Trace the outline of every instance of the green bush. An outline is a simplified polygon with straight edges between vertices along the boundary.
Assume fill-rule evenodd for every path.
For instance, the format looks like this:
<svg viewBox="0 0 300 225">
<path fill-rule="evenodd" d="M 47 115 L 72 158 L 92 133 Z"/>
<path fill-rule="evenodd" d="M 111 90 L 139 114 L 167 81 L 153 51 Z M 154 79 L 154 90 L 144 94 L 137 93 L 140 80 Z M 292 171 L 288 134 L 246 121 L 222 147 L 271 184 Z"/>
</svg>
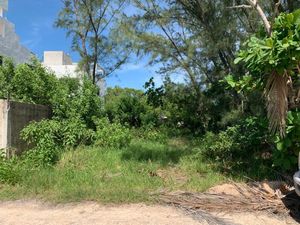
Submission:
<svg viewBox="0 0 300 225">
<path fill-rule="evenodd" d="M 102 103 L 100 98 L 98 95 L 98 89 L 90 80 L 85 80 L 81 83 L 79 79 L 67 78 L 62 78 L 59 83 L 59 90 L 53 96 L 51 100 L 51 104 L 55 120 L 71 120 L 75 118 L 80 118 L 87 127 L 91 129 L 95 129 L 95 125 L 93 121 L 93 117 L 100 117 L 102 113 Z"/>
<path fill-rule="evenodd" d="M 225 131 L 218 133 L 220 134 L 215 134 L 211 132 L 206 133 L 204 137 L 201 142 L 202 147 L 204 155 L 208 157 L 217 161 L 225 161 L 232 160 L 232 159 L 235 154 L 236 157 L 236 151 L 238 147 L 238 143 L 235 143 L 235 137 L 237 132 L 238 134 L 239 127 L 230 127 Z"/>
<path fill-rule="evenodd" d="M 60 121 L 52 120 L 43 120 L 39 122 L 34 122 L 32 123 L 22 130 L 21 135 L 24 140 L 30 145 L 33 146 L 30 150 L 26 152 L 25 159 L 31 161 L 34 166 L 51 165 L 57 161 L 61 151 L 67 148 L 72 148 L 76 147 L 81 144 L 83 145 L 87 145 L 92 143 L 94 136 L 94 131 L 87 128 L 84 122 L 79 119 L 74 118 L 67 120 Z"/>
<path fill-rule="evenodd" d="M 150 124 L 154 125 L 158 125 L 158 117 L 159 111 L 147 103 L 147 99 L 143 92 L 139 90 L 124 88 L 114 87 L 116 88 L 109 88 L 105 97 L 105 113 L 108 118 L 112 121 L 118 120 L 121 124 L 125 125 L 127 124 L 131 127 L 140 128 L 138 127 L 143 127 Z"/>
<path fill-rule="evenodd" d="M 86 123 L 85 125 L 84 121 L 77 118 L 73 118 L 71 119 L 65 120 L 61 122 L 60 127 L 61 125 L 61 130 L 60 130 L 62 138 L 62 146 L 65 148 L 72 148 L 76 147 L 80 145 L 91 145 L 93 142 L 94 137 L 95 133 L 92 129 L 88 129 Z"/>
<path fill-rule="evenodd" d="M 135 137 L 149 141 L 162 143 L 166 143 L 168 139 L 168 136 L 166 132 L 162 129 L 151 127 L 145 127 L 147 128 L 142 128 L 133 130 L 132 132 Z"/>
<path fill-rule="evenodd" d="M 274 166 L 279 167 L 284 170 L 286 171 L 290 170 L 294 170 L 293 171 L 297 169 L 298 155 L 300 151 L 300 136 L 299 138 L 300 130 L 300 112 L 295 111 L 293 112 L 289 111 L 287 119 L 287 123 L 286 134 L 284 138 L 280 138 L 280 136 L 278 135 L 275 142 L 276 146 L 273 156 Z"/>
<path fill-rule="evenodd" d="M 24 154 L 24 158 L 32 163 L 33 166 L 38 166 L 51 165 L 58 160 L 58 155 L 59 151 L 62 147 L 61 142 L 62 137 L 61 134 L 61 127 L 59 122 L 54 120 L 44 120 L 40 122 L 33 122 L 21 131 L 21 136 L 27 143 L 33 147 Z"/>
<path fill-rule="evenodd" d="M 132 138 L 130 130 L 118 122 L 115 122 L 111 123 L 108 118 L 102 118 L 95 121 L 96 125 L 95 145 L 101 147 L 122 148 L 126 147 L 129 145 Z"/>
<path fill-rule="evenodd" d="M 15 158 L 8 160 L 7 160 L 2 157 L 0 159 L 0 183 L 15 184 L 19 181 L 21 177 L 20 178 L 19 168 Z"/>
<path fill-rule="evenodd" d="M 248 117 L 232 127 L 228 127 L 226 130 L 216 134 L 209 132 L 202 138 L 199 149 L 204 156 L 218 163 L 223 167 L 228 169 L 232 168 L 247 169 L 255 168 L 255 163 L 260 162 L 265 164 L 271 166 L 271 160 L 263 157 L 264 153 L 270 153 L 272 147 L 271 142 L 271 138 L 269 135 L 267 122 L 265 119 L 254 117 Z"/>
<path fill-rule="evenodd" d="M 48 72 L 46 70 L 37 60 L 33 60 L 28 64 L 22 64 L 15 66 L 11 60 L 5 58 L 2 66 L 0 66 L 0 98 L 8 98 L 8 96 L 12 99 L 18 101 L 30 103 L 50 105 L 51 99 L 58 90 L 58 80 L 55 75 Z"/>
<path fill-rule="evenodd" d="M 173 83 L 170 79 L 166 79 L 164 82 L 165 91 L 164 89 L 163 104 L 162 109 L 164 113 L 163 113 L 167 118 L 164 122 L 169 128 L 174 129 L 181 130 L 183 134 L 205 134 L 205 129 L 208 125 L 210 119 L 208 116 L 207 108 L 199 104 L 199 98 L 192 87 L 188 84 L 179 84 Z M 202 96 L 201 102 L 206 100 L 204 96 Z"/>
</svg>

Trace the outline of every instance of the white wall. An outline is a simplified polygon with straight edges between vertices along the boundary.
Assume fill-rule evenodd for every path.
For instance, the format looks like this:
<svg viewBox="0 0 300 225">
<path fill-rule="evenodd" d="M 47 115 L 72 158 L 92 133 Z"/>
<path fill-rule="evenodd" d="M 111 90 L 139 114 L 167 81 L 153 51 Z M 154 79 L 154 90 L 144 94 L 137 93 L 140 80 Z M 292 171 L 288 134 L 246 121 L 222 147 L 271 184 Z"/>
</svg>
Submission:
<svg viewBox="0 0 300 225">
<path fill-rule="evenodd" d="M 56 77 L 60 78 L 64 77 L 79 78 L 81 77 L 80 73 L 77 72 L 77 64 L 69 65 L 48 65 L 44 63 L 43 64 L 48 70 L 49 71 L 55 73 Z"/>
<path fill-rule="evenodd" d="M 47 65 L 72 65 L 72 61 L 69 55 L 66 54 L 62 51 L 45 51 L 44 54 L 44 64 Z"/>
</svg>

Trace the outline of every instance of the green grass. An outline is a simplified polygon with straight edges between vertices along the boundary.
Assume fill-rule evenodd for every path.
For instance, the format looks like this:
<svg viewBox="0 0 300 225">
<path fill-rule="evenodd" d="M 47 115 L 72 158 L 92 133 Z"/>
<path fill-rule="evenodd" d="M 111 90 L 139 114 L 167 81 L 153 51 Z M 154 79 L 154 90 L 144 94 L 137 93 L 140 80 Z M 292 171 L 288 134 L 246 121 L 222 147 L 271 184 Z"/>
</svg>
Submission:
<svg viewBox="0 0 300 225">
<path fill-rule="evenodd" d="M 212 186 L 224 181 L 224 177 L 212 169 L 212 167 L 195 156 L 188 144 L 177 141 L 173 141 L 167 144 L 135 140 L 128 148 L 119 150 L 115 149 L 80 148 L 74 151 L 69 151 L 63 154 L 59 162 L 53 168 L 45 168 L 30 170 L 19 169 L 19 176 L 17 184 L 13 185 L 4 185 L 0 186 L 0 200 L 32 198 L 55 202 L 94 201 L 98 201 L 104 203 L 122 203 L 145 202 L 154 202 L 157 198 L 157 194 L 161 191 L 173 191 L 177 190 L 194 191 L 203 191 Z"/>
</svg>

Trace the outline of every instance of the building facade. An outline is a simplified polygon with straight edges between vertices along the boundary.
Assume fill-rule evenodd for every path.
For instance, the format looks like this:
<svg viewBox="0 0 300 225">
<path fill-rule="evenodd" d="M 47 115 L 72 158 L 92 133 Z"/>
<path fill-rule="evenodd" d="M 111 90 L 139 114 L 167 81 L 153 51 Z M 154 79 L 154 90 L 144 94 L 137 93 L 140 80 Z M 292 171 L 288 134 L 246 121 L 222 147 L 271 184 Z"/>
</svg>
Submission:
<svg viewBox="0 0 300 225">
<path fill-rule="evenodd" d="M 12 58 L 15 63 L 19 64 L 27 62 L 33 57 L 33 55 L 28 49 L 24 47 L 20 44 L 20 40 L 18 36 L 15 31 L 15 25 L 7 20 L 5 17 L 5 13 L 8 9 L 8 0 L 0 0 L 0 56 L 2 56 Z"/>
<path fill-rule="evenodd" d="M 82 78 L 82 73 L 76 68 L 78 68 L 78 64 L 77 63 L 73 63 L 71 57 L 62 51 L 46 51 L 45 50 L 42 64 L 51 72 L 52 72 L 59 78 L 65 77 L 78 78 Z"/>
</svg>

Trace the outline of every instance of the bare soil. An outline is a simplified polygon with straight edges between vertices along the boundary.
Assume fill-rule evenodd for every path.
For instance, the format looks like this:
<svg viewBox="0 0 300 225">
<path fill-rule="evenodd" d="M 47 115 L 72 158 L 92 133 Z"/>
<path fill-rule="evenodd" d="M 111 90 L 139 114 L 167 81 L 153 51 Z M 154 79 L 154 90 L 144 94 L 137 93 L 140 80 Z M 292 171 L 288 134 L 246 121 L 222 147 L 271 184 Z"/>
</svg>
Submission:
<svg viewBox="0 0 300 225">
<path fill-rule="evenodd" d="M 85 225 L 89 224 L 96 225 L 100 224 L 111 225 L 169 225 L 201 225 L 218 224 L 222 225 L 233 224 L 258 225 L 269 225 L 298 224 L 289 218 L 284 219 L 260 213 L 232 213 L 228 214 L 220 213 L 208 213 L 204 212 L 195 214 L 168 206 L 139 204 L 103 206 L 93 202 L 87 202 L 75 204 L 53 205 L 36 201 L 12 201 L 10 202 L 4 202 L 0 203 L 0 224 L 19 225 L 58 225 Z"/>
</svg>

